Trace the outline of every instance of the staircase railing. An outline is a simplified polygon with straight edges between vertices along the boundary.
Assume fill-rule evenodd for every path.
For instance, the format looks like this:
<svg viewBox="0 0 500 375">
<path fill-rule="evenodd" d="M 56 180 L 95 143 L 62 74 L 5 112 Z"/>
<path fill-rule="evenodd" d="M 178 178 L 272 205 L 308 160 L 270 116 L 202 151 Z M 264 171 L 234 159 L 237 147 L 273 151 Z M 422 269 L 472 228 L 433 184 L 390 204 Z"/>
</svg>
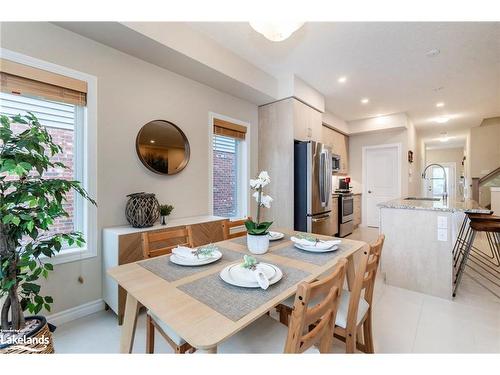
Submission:
<svg viewBox="0 0 500 375">
<path fill-rule="evenodd" d="M 500 166 L 494 170 L 490 172 L 486 175 L 480 178 L 472 178 L 472 199 L 478 202 L 480 201 L 480 189 L 481 185 L 483 185 L 487 182 L 496 177 L 500 176 Z"/>
</svg>

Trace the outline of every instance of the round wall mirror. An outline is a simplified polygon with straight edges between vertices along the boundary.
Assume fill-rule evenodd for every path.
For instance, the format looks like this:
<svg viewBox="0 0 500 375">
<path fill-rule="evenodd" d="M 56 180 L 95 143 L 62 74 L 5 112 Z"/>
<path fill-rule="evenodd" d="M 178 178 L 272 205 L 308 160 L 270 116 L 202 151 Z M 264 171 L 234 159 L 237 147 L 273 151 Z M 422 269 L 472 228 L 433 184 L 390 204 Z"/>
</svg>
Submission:
<svg viewBox="0 0 500 375">
<path fill-rule="evenodd" d="M 137 136 L 136 141 L 136 150 L 140 160 L 148 169 L 158 174 L 171 175 L 180 172 L 188 163 L 190 155 L 190 149 L 188 140 L 182 130 L 174 124 L 168 121 L 162 120 L 156 120 L 148 123 L 142 127 Z"/>
</svg>

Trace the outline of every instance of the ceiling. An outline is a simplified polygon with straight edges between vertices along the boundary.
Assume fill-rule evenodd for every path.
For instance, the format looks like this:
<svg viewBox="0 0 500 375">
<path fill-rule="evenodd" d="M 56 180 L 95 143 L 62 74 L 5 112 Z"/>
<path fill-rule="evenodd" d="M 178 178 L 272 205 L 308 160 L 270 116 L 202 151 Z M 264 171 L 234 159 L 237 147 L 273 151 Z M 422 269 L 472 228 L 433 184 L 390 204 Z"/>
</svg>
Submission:
<svg viewBox="0 0 500 375">
<path fill-rule="evenodd" d="M 418 129 L 444 131 L 478 126 L 483 118 L 500 115 L 500 23 L 332 23 L 307 23 L 287 40 L 278 43 L 269 41 L 252 29 L 248 23 L 216 22 L 187 23 L 190 27 L 204 34 L 261 69 L 277 77 L 294 73 L 325 95 L 327 109 L 348 121 L 384 114 L 406 112 Z M 437 124 L 432 120 L 444 114 L 451 119 L 445 124 Z M 434 48 L 441 52 L 432 58 L 425 55 Z M 347 80 L 343 85 L 336 81 L 341 76 L 346 76 Z M 360 104 L 361 97 L 371 99 L 367 105 Z M 445 102 L 445 107 L 436 108 L 436 102 Z"/>
</svg>

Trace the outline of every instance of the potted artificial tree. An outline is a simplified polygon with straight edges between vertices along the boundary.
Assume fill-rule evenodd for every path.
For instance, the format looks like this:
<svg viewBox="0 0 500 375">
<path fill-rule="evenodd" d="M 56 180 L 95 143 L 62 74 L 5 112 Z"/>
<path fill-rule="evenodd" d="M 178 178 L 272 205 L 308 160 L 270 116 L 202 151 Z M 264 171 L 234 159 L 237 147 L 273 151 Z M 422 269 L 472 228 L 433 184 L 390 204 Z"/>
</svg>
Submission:
<svg viewBox="0 0 500 375">
<path fill-rule="evenodd" d="M 63 205 L 66 200 L 66 195 L 74 191 L 95 204 L 79 182 L 55 178 L 43 174 L 52 168 L 67 168 L 62 163 L 51 161 L 52 157 L 63 152 L 62 148 L 53 142 L 52 137 L 32 113 L 23 116 L 19 115 L 8 117 L 2 115 L 0 119 L 0 300 L 4 300 L 1 308 L 0 353 L 20 353 L 53 352 L 52 338 L 45 317 L 37 315 L 43 309 L 49 311 L 53 300 L 51 296 L 42 296 L 38 279 L 42 277 L 46 278 L 53 267 L 47 260 L 67 245 L 81 245 L 85 242 L 80 232 L 62 233 L 51 233 L 50 229 L 55 219 L 68 216 Z M 35 315 L 25 317 L 25 311 Z"/>
</svg>

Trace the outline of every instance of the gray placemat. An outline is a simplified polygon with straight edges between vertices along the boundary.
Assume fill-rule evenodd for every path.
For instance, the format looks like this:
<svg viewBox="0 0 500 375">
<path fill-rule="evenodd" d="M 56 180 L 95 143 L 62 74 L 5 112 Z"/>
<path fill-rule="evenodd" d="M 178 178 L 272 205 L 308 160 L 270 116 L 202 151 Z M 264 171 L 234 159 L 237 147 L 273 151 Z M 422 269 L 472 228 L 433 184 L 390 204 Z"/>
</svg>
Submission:
<svg viewBox="0 0 500 375">
<path fill-rule="evenodd" d="M 301 261 L 317 265 L 323 265 L 331 260 L 340 256 L 347 251 L 351 249 L 352 245 L 349 245 L 345 243 L 341 243 L 336 251 L 329 252 L 323 253 L 318 253 L 310 252 L 296 248 L 293 243 L 288 246 L 274 250 L 273 254 Z"/>
<path fill-rule="evenodd" d="M 179 286 L 177 288 L 233 321 L 237 321 L 272 299 L 281 293 L 299 282 L 311 273 L 287 266 L 279 265 L 283 273 L 283 278 L 277 283 L 271 286 L 266 291 L 259 288 L 245 288 L 233 286 L 226 283 L 221 279 L 218 273 L 207 276 L 190 283 Z"/>
<path fill-rule="evenodd" d="M 269 247 L 272 248 L 276 246 L 281 244 L 286 241 L 290 241 L 291 235 L 287 234 L 285 234 L 283 239 L 271 241 L 269 243 Z M 247 245 L 247 239 L 246 235 L 242 237 L 238 237 L 231 240 L 230 241 L 237 244 L 242 245 L 246 247 Z"/>
<path fill-rule="evenodd" d="M 152 272 L 158 276 L 170 282 L 172 282 L 183 278 L 206 270 L 213 266 L 232 262 L 239 259 L 243 259 L 243 254 L 218 246 L 219 251 L 223 254 L 222 258 L 217 262 L 201 266 L 181 266 L 170 262 L 169 257 L 160 257 L 138 262 L 139 265 Z"/>
</svg>

